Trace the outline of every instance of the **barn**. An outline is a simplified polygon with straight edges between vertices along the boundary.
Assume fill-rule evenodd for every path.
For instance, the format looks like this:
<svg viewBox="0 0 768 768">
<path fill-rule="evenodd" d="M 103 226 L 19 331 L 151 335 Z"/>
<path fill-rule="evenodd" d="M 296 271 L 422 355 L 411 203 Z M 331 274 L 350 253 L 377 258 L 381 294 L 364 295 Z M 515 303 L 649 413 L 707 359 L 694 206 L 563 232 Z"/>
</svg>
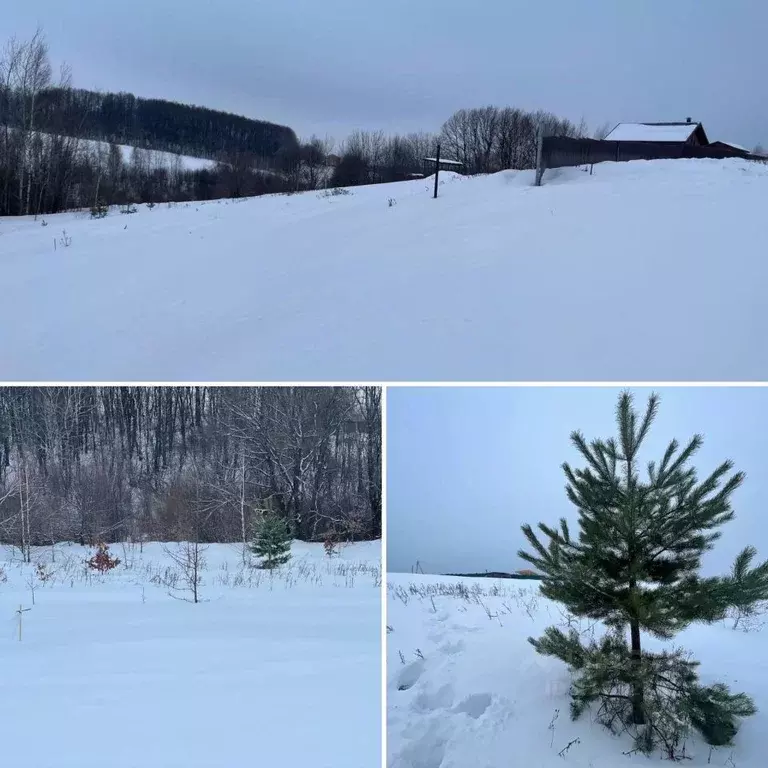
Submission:
<svg viewBox="0 0 768 768">
<path fill-rule="evenodd" d="M 606 141 L 628 142 L 671 142 L 697 146 L 709 146 L 709 141 L 702 124 L 698 122 L 693 122 L 690 117 L 684 122 L 619 123 L 605 138 Z"/>
</svg>

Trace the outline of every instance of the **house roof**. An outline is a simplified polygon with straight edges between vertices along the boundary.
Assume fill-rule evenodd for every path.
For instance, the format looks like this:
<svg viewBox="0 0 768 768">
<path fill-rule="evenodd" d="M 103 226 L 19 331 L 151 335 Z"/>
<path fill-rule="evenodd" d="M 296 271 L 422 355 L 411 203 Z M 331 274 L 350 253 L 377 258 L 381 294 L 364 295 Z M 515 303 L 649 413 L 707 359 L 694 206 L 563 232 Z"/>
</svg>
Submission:
<svg viewBox="0 0 768 768">
<path fill-rule="evenodd" d="M 706 136 L 700 123 L 690 122 L 679 122 L 675 123 L 619 123 L 604 139 L 610 141 L 647 141 L 670 142 L 686 142 L 694 132 L 700 129 L 704 139 L 702 143 L 706 143 Z"/>
<path fill-rule="evenodd" d="M 749 150 L 742 146 L 732 142 L 721 141 L 719 140 L 711 143 L 714 145 L 722 145 L 744 152 L 749 152 Z"/>
</svg>

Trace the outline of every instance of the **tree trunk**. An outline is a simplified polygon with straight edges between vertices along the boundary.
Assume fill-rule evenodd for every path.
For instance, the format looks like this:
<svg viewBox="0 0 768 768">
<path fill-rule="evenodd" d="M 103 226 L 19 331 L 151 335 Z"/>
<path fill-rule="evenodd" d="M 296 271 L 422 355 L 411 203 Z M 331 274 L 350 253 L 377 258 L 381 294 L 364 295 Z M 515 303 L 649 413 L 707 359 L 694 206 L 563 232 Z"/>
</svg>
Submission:
<svg viewBox="0 0 768 768">
<path fill-rule="evenodd" d="M 632 686 L 632 709 L 633 723 L 638 725 L 645 724 L 644 709 L 644 692 L 642 683 L 640 678 L 641 672 L 641 643 L 639 622 L 633 619 L 630 623 L 632 660 L 632 664 L 635 675 L 635 679 Z"/>
<path fill-rule="evenodd" d="M 25 466 L 24 472 L 26 485 L 26 562 L 31 564 L 31 535 L 30 512 L 30 501 L 29 478 L 29 473 Z"/>
<path fill-rule="evenodd" d="M 246 525 L 245 504 L 245 447 L 244 440 L 241 444 L 241 474 L 240 505 L 241 530 L 243 549 L 242 554 L 244 564 L 247 560 L 248 545 Z"/>
<path fill-rule="evenodd" d="M 21 531 L 21 544 L 22 560 L 26 563 L 26 551 L 27 553 L 26 538 L 25 507 L 24 502 L 24 493 L 23 470 L 20 470 L 18 484 L 19 482 L 19 502 Z"/>
</svg>

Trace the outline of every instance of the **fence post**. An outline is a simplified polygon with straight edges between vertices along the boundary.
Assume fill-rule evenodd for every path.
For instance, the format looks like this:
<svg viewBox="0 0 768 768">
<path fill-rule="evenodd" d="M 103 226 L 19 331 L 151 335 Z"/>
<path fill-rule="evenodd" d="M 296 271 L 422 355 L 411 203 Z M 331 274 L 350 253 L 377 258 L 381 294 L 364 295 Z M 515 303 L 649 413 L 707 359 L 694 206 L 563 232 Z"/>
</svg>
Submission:
<svg viewBox="0 0 768 768">
<path fill-rule="evenodd" d="M 538 134 L 537 147 L 536 174 L 535 181 L 535 186 L 541 186 L 544 169 L 543 164 L 543 131 Z"/>
<path fill-rule="evenodd" d="M 440 144 L 438 141 L 436 149 L 436 159 L 435 176 L 434 195 L 434 199 L 437 199 L 438 195 L 438 182 L 440 166 L 440 151 L 441 149 Z"/>
</svg>

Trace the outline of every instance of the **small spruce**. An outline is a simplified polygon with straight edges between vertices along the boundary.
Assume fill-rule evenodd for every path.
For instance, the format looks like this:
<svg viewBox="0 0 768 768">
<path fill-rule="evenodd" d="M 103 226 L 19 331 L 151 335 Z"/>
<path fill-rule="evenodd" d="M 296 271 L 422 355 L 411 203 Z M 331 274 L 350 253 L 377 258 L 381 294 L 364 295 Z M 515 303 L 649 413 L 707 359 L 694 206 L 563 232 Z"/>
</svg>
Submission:
<svg viewBox="0 0 768 768">
<path fill-rule="evenodd" d="M 251 550 L 257 557 L 261 558 L 261 566 L 266 569 L 273 569 L 288 562 L 291 557 L 291 535 L 287 524 L 281 517 L 272 512 L 268 512 L 260 519 L 254 527 Z"/>
<path fill-rule="evenodd" d="M 91 209 L 91 218 L 103 218 L 107 216 L 109 212 L 109 207 L 99 198 Z"/>
</svg>

